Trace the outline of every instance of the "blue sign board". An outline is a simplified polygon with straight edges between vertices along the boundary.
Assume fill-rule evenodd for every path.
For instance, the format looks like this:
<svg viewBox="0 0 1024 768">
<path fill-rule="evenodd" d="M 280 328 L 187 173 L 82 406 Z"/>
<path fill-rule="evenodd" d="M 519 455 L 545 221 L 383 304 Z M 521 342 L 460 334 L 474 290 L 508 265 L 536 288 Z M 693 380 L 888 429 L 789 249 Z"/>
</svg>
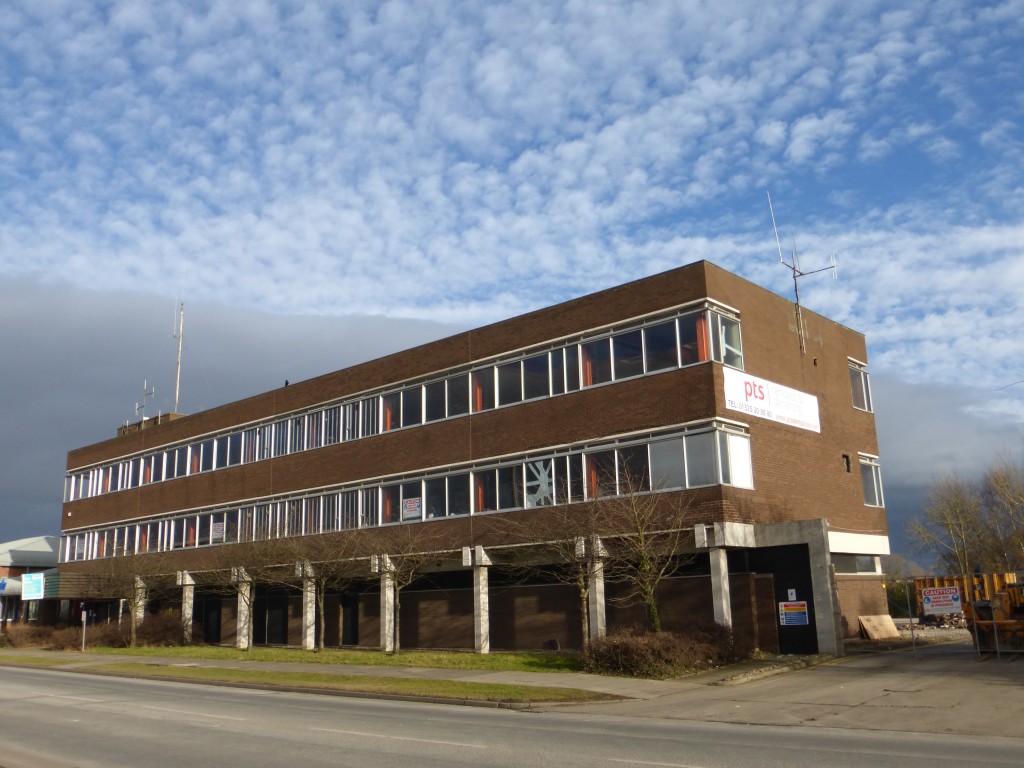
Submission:
<svg viewBox="0 0 1024 768">
<path fill-rule="evenodd" d="M 37 573 L 27 573 L 22 576 L 22 600 L 26 601 L 43 599 L 45 591 L 45 578 L 43 572 Z"/>
</svg>

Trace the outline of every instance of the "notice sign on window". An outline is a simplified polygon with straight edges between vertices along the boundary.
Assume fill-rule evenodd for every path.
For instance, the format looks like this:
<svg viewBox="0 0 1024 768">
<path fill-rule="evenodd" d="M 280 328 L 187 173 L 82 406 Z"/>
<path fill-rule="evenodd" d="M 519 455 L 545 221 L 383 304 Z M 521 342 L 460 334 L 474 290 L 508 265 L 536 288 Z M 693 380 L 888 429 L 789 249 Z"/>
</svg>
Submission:
<svg viewBox="0 0 1024 768">
<path fill-rule="evenodd" d="M 820 432 L 820 424 L 817 398 L 812 395 L 752 376 L 732 368 L 724 367 L 724 385 L 726 408 L 807 430 Z"/>
<path fill-rule="evenodd" d="M 780 626 L 796 626 L 809 624 L 807 601 L 788 601 L 779 603 Z"/>
<path fill-rule="evenodd" d="M 952 587 L 926 588 L 921 589 L 924 614 L 939 615 L 961 612 L 962 608 L 960 592 L 957 586 Z"/>
<path fill-rule="evenodd" d="M 403 500 L 403 520 L 420 519 L 422 506 L 420 497 L 412 497 Z"/>
</svg>

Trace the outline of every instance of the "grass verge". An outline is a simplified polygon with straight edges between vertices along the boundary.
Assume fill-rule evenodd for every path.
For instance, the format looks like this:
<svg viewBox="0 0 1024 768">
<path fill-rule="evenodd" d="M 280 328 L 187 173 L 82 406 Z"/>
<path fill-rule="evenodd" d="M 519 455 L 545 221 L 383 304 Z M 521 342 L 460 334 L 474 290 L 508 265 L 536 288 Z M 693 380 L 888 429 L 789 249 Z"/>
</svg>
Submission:
<svg viewBox="0 0 1024 768">
<path fill-rule="evenodd" d="M 527 704 L 533 703 L 592 702 L 615 698 L 608 695 L 575 689 L 463 682 L 431 679 L 378 677 L 364 675 L 324 674 L 313 672 L 286 672 L 245 669 L 190 667 L 140 662 L 112 662 L 95 666 L 95 671 L 106 674 L 236 684 L 360 693 L 372 695 L 394 695 L 463 701 Z"/>
<path fill-rule="evenodd" d="M 404 651 L 396 655 L 373 650 L 326 650 L 322 652 L 313 652 L 292 648 L 254 648 L 247 652 L 228 647 L 196 645 L 179 647 L 103 648 L 90 649 L 89 653 L 104 655 L 220 660 L 264 662 L 295 662 L 334 665 L 345 665 L 503 671 L 562 672 L 579 672 L 582 667 L 579 657 L 575 654 L 499 653 L 481 654 L 465 652 L 439 651 Z"/>
</svg>

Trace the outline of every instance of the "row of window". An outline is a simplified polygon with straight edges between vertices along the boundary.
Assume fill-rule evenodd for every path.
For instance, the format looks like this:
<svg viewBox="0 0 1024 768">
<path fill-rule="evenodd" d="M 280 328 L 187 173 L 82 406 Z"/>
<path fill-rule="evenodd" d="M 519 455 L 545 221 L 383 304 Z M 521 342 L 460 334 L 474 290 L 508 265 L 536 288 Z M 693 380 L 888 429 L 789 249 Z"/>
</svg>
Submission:
<svg viewBox="0 0 1024 768">
<path fill-rule="evenodd" d="M 62 562 L 322 533 L 359 528 L 580 502 L 604 496 L 725 484 L 746 488 L 753 488 L 749 436 L 718 422 L 667 435 L 599 447 L 531 456 L 487 466 L 455 469 L 430 475 L 335 489 L 329 492 L 283 498 L 65 535 L 61 552 Z"/>
<path fill-rule="evenodd" d="M 598 385 L 714 360 L 742 369 L 743 361 L 739 322 L 710 308 L 649 321 L 642 326 L 602 335 L 509 361 L 470 369 L 444 378 L 322 408 L 78 472 L 69 473 L 65 481 L 65 501 L 71 501 L 280 456 L 440 420 L 511 405 L 528 400 L 555 396 Z"/>
</svg>

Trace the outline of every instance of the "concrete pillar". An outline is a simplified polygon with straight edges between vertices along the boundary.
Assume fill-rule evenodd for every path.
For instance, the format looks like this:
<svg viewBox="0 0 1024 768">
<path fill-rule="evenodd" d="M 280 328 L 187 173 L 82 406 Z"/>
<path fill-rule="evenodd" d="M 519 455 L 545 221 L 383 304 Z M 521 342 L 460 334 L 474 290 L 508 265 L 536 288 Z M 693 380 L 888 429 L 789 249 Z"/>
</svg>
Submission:
<svg viewBox="0 0 1024 768">
<path fill-rule="evenodd" d="M 488 569 L 492 562 L 482 547 L 478 545 L 474 548 L 472 565 L 473 569 L 474 604 L 474 647 L 477 653 L 485 654 L 489 653 L 489 578 Z"/>
<path fill-rule="evenodd" d="M 144 618 L 147 600 L 147 588 L 144 581 L 139 577 L 135 577 L 135 594 L 132 609 L 132 621 L 136 627 L 140 625 Z"/>
<path fill-rule="evenodd" d="M 182 631 L 183 639 L 186 644 L 191 643 L 193 639 L 193 626 L 195 582 L 191 575 L 186 571 L 181 571 L 177 573 L 177 584 L 182 588 L 181 611 Z"/>
<path fill-rule="evenodd" d="M 371 556 L 371 571 L 380 574 L 380 647 L 383 652 L 393 653 L 395 648 L 394 636 L 395 620 L 395 590 L 393 566 L 390 559 L 387 555 Z"/>
<path fill-rule="evenodd" d="M 313 651 L 316 647 L 316 601 L 315 582 L 311 574 L 307 572 L 303 577 L 302 584 L 302 605 L 303 649 Z"/>
<path fill-rule="evenodd" d="M 601 557 L 592 557 L 589 564 L 589 582 L 590 586 L 588 596 L 589 627 L 590 641 L 605 637 L 607 629 L 606 624 L 604 562 Z"/>
<path fill-rule="evenodd" d="M 730 591 L 727 552 L 724 548 L 711 548 L 709 552 L 714 618 L 717 623 L 726 627 L 732 627 L 731 599 Z"/>
<path fill-rule="evenodd" d="M 294 576 L 302 581 L 302 646 L 304 650 L 314 650 L 316 646 L 316 594 L 315 573 L 312 565 L 307 561 L 300 561 L 295 563 Z"/>
<path fill-rule="evenodd" d="M 237 614 L 236 647 L 241 650 L 248 650 L 250 643 L 252 618 L 251 613 L 251 606 L 253 595 L 253 582 L 243 567 L 232 568 L 232 580 L 235 585 L 237 594 Z"/>
</svg>

